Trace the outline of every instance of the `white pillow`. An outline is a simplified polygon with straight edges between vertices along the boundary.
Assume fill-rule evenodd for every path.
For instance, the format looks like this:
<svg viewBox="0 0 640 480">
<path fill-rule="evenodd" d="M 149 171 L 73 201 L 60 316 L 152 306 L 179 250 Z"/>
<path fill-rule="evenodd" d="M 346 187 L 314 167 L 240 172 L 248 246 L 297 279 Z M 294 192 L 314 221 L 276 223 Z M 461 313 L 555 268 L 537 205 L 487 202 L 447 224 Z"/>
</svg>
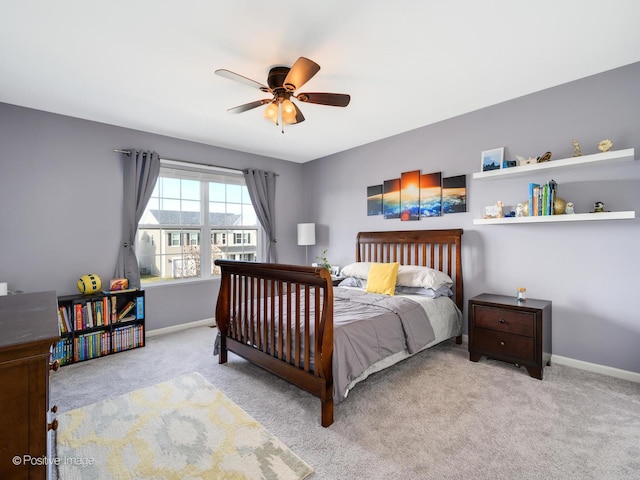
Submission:
<svg viewBox="0 0 640 480">
<path fill-rule="evenodd" d="M 440 271 L 428 267 L 401 265 L 399 268 L 397 278 L 397 285 L 409 287 L 417 287 L 430 288 L 434 290 L 437 290 L 443 286 L 451 287 L 453 283 L 452 279 L 447 275 Z"/>
<path fill-rule="evenodd" d="M 453 287 L 453 281 L 449 276 L 440 271 L 428 267 L 405 265 L 400 265 L 397 277 L 396 285 L 411 287 L 422 287 L 437 290 L 444 286 L 449 287 Z M 345 266 L 341 271 L 341 276 L 348 277 L 352 277 L 367 280 L 369 271 L 372 262 L 357 262 Z"/>
<path fill-rule="evenodd" d="M 420 287 L 414 287 L 396 286 L 395 293 L 397 295 L 416 295 L 423 296 L 431 298 L 437 298 L 443 296 L 453 297 L 453 293 L 450 287 L 445 285 L 436 290 L 430 288 Z M 352 279 L 356 281 L 360 281 L 362 280 Z"/>
<path fill-rule="evenodd" d="M 355 262 L 357 263 L 352 263 L 344 267 L 341 271 L 341 276 L 348 277 L 352 277 L 362 279 L 367 279 L 371 263 L 372 262 Z"/>
<path fill-rule="evenodd" d="M 366 286 L 367 280 L 353 277 L 346 277 L 345 279 L 340 282 L 338 286 L 345 287 L 352 287 L 365 288 Z"/>
</svg>

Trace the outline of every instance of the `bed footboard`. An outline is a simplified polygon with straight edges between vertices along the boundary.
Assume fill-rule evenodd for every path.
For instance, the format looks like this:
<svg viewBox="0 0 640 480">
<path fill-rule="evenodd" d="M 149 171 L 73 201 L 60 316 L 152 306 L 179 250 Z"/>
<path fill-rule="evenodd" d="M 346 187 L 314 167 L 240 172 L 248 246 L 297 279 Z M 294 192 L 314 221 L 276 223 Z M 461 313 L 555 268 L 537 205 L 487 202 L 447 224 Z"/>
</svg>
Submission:
<svg viewBox="0 0 640 480">
<path fill-rule="evenodd" d="M 221 269 L 221 283 L 216 308 L 216 320 L 220 335 L 219 363 L 226 363 L 228 350 L 321 398 L 321 423 L 325 428 L 333 423 L 333 388 L 332 365 L 333 339 L 333 289 L 330 274 L 326 269 L 293 265 L 216 260 L 215 264 Z"/>
</svg>

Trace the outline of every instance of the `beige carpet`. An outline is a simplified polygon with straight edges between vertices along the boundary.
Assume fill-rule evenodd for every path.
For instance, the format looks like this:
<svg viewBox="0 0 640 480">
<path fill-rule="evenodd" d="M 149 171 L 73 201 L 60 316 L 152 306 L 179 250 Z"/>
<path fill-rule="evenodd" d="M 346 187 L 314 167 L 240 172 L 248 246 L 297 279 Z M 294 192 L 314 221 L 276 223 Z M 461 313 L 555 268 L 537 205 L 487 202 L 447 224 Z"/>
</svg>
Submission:
<svg viewBox="0 0 640 480">
<path fill-rule="evenodd" d="M 57 454 L 59 461 L 59 476 L 61 480 L 82 479 L 255 479 L 292 480 L 303 479 L 314 470 L 239 407 L 196 372 L 181 377 L 83 407 L 58 415 Z"/>
<path fill-rule="evenodd" d="M 219 365 L 212 353 L 216 329 L 200 327 L 147 338 L 146 347 L 63 367 L 51 375 L 51 403 L 63 412 L 197 371 L 314 468 L 311 480 L 640 480 L 640 384 L 556 364 L 545 369 L 543 381 L 530 378 L 524 368 L 484 358 L 478 363 L 470 362 L 467 347 L 447 341 L 372 376 L 352 389 L 347 399 L 335 406 L 335 423 L 327 429 L 320 426 L 320 399 L 231 354 L 226 365 Z"/>
</svg>

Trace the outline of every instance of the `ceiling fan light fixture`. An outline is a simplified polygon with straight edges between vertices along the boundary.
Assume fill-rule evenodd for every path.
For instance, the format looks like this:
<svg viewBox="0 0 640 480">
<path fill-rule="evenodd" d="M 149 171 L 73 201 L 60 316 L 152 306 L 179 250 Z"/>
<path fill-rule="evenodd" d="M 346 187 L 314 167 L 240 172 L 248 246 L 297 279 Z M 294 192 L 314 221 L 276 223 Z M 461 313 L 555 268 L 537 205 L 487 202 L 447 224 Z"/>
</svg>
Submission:
<svg viewBox="0 0 640 480">
<path fill-rule="evenodd" d="M 264 118 L 271 121 L 277 125 L 278 123 L 278 104 L 277 102 L 273 102 L 268 105 L 263 114 Z"/>
<path fill-rule="evenodd" d="M 297 113 L 294 104 L 288 99 L 282 100 L 282 120 L 284 124 L 292 124 L 297 123 L 296 117 Z"/>
</svg>

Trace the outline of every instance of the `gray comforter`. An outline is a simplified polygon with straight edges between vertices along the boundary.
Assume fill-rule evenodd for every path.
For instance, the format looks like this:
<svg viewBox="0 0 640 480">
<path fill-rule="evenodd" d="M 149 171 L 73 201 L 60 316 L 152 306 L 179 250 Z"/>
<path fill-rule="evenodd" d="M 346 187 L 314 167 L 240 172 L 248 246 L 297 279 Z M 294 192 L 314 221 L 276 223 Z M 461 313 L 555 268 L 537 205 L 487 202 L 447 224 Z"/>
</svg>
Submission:
<svg viewBox="0 0 640 480">
<path fill-rule="evenodd" d="M 334 402 L 338 402 L 345 398 L 349 384 L 358 377 L 370 366 L 388 356 L 406 349 L 411 353 L 415 353 L 435 339 L 433 328 L 422 306 L 410 299 L 403 297 L 373 294 L 358 290 L 334 288 L 334 343 L 333 362 Z"/>
</svg>

